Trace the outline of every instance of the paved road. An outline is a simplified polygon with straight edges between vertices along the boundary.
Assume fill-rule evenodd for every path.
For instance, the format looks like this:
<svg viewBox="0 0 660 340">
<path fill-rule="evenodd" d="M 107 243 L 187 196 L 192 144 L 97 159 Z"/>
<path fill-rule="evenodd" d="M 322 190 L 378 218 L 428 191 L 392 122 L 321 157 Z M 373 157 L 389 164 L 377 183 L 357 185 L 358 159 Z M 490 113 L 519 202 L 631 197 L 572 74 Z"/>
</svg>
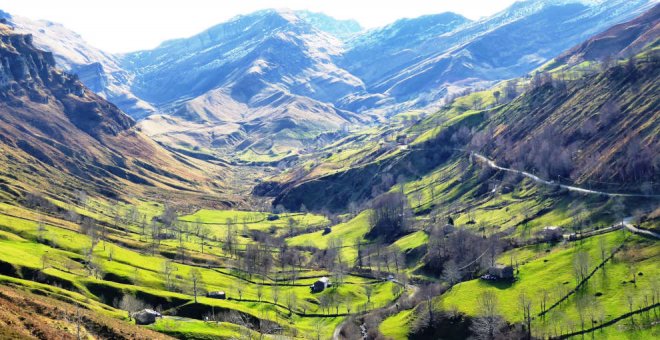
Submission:
<svg viewBox="0 0 660 340">
<path fill-rule="evenodd" d="M 520 174 L 542 184 L 551 185 L 556 185 L 559 183 L 542 179 L 540 177 L 524 171 L 507 168 L 497 165 L 495 162 L 480 154 L 473 152 L 470 154 L 486 163 L 490 167 L 499 170 L 516 173 Z M 603 195 L 613 197 L 637 197 L 656 198 L 660 198 L 660 195 L 629 194 L 619 193 L 612 193 L 588 189 L 563 184 L 559 184 L 560 187 L 571 191 L 589 194 Z"/>
<path fill-rule="evenodd" d="M 657 239 L 660 239 L 660 234 L 649 230 L 640 229 L 636 227 L 631 223 L 632 217 L 626 217 L 622 222 L 623 225 L 630 231 L 634 233 L 639 234 L 645 235 L 653 237 Z"/>
</svg>

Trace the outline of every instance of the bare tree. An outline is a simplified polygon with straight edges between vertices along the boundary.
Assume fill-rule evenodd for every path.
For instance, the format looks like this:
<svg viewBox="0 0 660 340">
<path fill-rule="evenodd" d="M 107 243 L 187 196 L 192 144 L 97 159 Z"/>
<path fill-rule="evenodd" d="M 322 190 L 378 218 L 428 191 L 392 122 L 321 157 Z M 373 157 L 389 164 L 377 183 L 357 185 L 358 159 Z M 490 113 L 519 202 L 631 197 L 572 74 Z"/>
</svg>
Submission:
<svg viewBox="0 0 660 340">
<path fill-rule="evenodd" d="M 368 234 L 369 237 L 384 236 L 386 240 L 393 240 L 404 231 L 407 227 L 410 210 L 406 196 L 399 192 L 389 192 L 381 195 L 375 198 L 372 203 L 372 207 L 373 211 L 370 215 L 370 223 L 373 227 Z"/>
<path fill-rule="evenodd" d="M 474 319 L 471 329 L 477 339 L 494 340 L 500 334 L 500 330 L 504 322 L 503 318 L 499 315 L 498 308 L 498 302 L 497 297 L 493 291 L 485 291 L 478 298 L 478 306 L 479 313 L 478 317 Z"/>
<path fill-rule="evenodd" d="M 370 285 L 366 285 L 365 288 L 365 294 L 367 298 L 367 304 L 370 304 L 371 302 L 371 298 L 373 294 L 373 286 Z"/>
<path fill-rule="evenodd" d="M 162 271 L 163 276 L 165 283 L 165 288 L 170 291 L 173 291 L 175 288 L 174 276 L 174 272 L 177 271 L 177 268 L 172 261 L 168 260 L 167 260 L 163 262 Z"/>
<path fill-rule="evenodd" d="M 189 273 L 189 277 L 194 297 L 194 302 L 197 303 L 197 298 L 198 294 L 201 290 L 203 285 L 203 281 L 201 273 L 198 268 L 192 268 Z"/>
<path fill-rule="evenodd" d="M 239 297 L 239 300 L 242 300 L 243 290 L 243 285 L 239 284 L 237 285 L 236 286 L 236 290 Z"/>
<path fill-rule="evenodd" d="M 256 288 L 256 292 L 257 296 L 259 302 L 262 302 L 261 301 L 263 297 L 263 286 L 260 284 L 258 284 Z"/>
<path fill-rule="evenodd" d="M 291 315 L 295 309 L 297 305 L 297 298 L 296 294 L 292 291 L 291 291 L 287 294 L 286 303 L 287 307 L 289 311 L 290 316 Z"/>
<path fill-rule="evenodd" d="M 37 238 L 39 242 L 43 242 L 45 238 L 44 237 L 45 231 L 46 233 L 46 227 L 44 222 L 42 218 L 40 216 L 37 223 Z"/>
<path fill-rule="evenodd" d="M 635 295 L 634 291 L 630 288 L 625 289 L 625 297 L 626 301 L 629 311 L 631 314 L 630 316 L 632 325 L 634 325 L 635 324 L 633 312 L 634 310 Z"/>
<path fill-rule="evenodd" d="M 276 284 L 271 287 L 271 296 L 274 303 L 274 304 L 278 304 L 280 292 L 280 286 Z"/>
<path fill-rule="evenodd" d="M 131 315 L 136 312 L 147 307 L 145 303 L 138 299 L 133 295 L 125 294 L 122 298 L 114 303 L 115 307 L 119 308 L 127 312 L 129 320 L 131 320 Z"/>
<path fill-rule="evenodd" d="M 574 274 L 576 278 L 576 286 L 580 284 L 584 280 L 585 280 L 589 272 L 589 253 L 583 250 L 581 250 L 576 252 L 574 256 L 573 263 Z"/>
<path fill-rule="evenodd" d="M 460 281 L 462 277 L 460 270 L 456 264 L 455 261 L 450 259 L 450 260 L 445 263 L 445 266 L 443 270 L 442 278 L 446 281 L 452 286 Z"/>
<path fill-rule="evenodd" d="M 526 327 L 527 339 L 531 339 L 531 322 L 532 318 L 531 311 L 532 302 L 530 297 L 523 291 L 519 296 L 519 304 Z"/>
</svg>

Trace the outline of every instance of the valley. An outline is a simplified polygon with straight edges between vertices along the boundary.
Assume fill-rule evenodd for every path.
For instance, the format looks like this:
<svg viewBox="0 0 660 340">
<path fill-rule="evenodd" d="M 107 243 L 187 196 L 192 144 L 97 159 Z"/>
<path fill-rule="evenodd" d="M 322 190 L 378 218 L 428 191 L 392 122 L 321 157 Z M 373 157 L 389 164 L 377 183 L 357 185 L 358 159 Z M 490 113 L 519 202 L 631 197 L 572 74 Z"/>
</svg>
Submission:
<svg viewBox="0 0 660 340">
<path fill-rule="evenodd" d="M 404 19 L 379 28 L 364 29 L 356 22 L 307 11 L 265 9 L 228 20 L 190 37 L 167 41 L 150 50 L 113 54 L 94 48 L 63 25 L 0 13 L 0 339 L 579 339 L 652 339 L 660 337 L 658 312 L 660 308 L 660 81 L 660 4 L 646 1 L 528 0 L 476 21 L 451 12 Z"/>
</svg>

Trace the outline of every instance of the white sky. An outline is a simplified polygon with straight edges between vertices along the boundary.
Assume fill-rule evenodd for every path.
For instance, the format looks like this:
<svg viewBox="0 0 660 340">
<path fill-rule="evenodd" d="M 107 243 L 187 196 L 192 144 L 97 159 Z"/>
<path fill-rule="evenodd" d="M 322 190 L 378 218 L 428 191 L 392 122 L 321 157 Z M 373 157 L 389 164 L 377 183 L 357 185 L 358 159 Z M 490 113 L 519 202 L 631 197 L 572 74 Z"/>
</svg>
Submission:
<svg viewBox="0 0 660 340">
<path fill-rule="evenodd" d="M 156 47 L 161 42 L 169 39 L 190 36 L 239 14 L 247 14 L 260 9 L 273 8 L 305 9 L 316 12 L 322 12 L 339 19 L 355 19 L 363 26 L 368 28 L 381 26 L 402 18 L 452 11 L 473 19 L 490 15 L 508 7 L 515 0 L 322 0 L 148 0 L 0 0 L 0 9 L 15 15 L 35 19 L 45 19 L 62 24 L 80 34 L 93 45 L 110 52 L 125 52 Z"/>
</svg>

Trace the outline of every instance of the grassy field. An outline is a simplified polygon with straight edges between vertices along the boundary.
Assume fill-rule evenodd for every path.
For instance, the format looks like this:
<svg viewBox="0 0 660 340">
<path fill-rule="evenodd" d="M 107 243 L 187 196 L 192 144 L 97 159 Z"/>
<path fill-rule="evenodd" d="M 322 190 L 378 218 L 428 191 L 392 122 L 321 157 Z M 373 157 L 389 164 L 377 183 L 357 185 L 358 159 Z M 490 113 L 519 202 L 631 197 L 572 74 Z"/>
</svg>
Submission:
<svg viewBox="0 0 660 340">
<path fill-rule="evenodd" d="M 405 310 L 387 318 L 381 323 L 379 327 L 379 331 L 385 336 L 392 339 L 397 340 L 404 340 L 408 339 L 408 334 L 410 330 L 410 326 L 413 320 L 414 316 L 413 310 Z"/>
<path fill-rule="evenodd" d="M 576 280 L 573 273 L 573 263 L 577 252 L 584 251 L 589 254 L 590 271 L 600 262 L 601 243 L 607 254 L 625 241 L 624 248 L 589 280 L 587 285 L 574 294 L 565 302 L 561 304 L 545 318 L 536 318 L 534 328 L 540 334 L 547 334 L 553 331 L 558 324 L 563 324 L 566 329 L 578 327 L 569 321 L 579 319 L 579 312 L 576 308 L 578 300 L 584 297 L 594 297 L 594 303 L 603 314 L 604 320 L 609 320 L 626 312 L 627 298 L 629 294 L 635 306 L 639 306 L 644 298 L 649 296 L 657 282 L 658 273 L 657 261 L 660 250 L 653 242 L 638 236 L 630 236 L 618 231 L 557 247 L 536 246 L 515 250 L 501 255 L 499 262 L 506 264 L 519 262 L 519 267 L 516 279 L 513 283 L 499 283 L 477 279 L 458 284 L 436 301 L 443 308 L 455 308 L 470 315 L 479 315 L 478 297 L 486 291 L 494 292 L 498 300 L 498 310 L 507 320 L 516 322 L 522 320 L 522 314 L 519 303 L 519 296 L 523 292 L 532 298 L 532 315 L 541 313 L 541 296 L 547 293 L 549 306 L 576 286 Z M 631 266 L 643 276 L 638 275 L 636 284 L 632 284 Z"/>
<path fill-rule="evenodd" d="M 341 254 L 348 263 L 354 263 L 357 257 L 357 250 L 356 245 L 358 241 L 362 241 L 365 235 L 369 230 L 369 216 L 370 212 L 366 210 L 350 220 L 346 222 L 331 227 L 331 232 L 325 235 L 323 231 L 299 235 L 291 238 L 287 239 L 287 244 L 291 246 L 299 246 L 314 247 L 320 249 L 326 249 L 331 242 L 338 246 L 341 242 Z"/>
<path fill-rule="evenodd" d="M 163 240 L 153 256 L 145 249 L 146 244 L 136 232 L 138 227 L 125 225 L 123 231 L 108 228 L 108 238 L 111 242 L 100 240 L 93 246 L 91 237 L 81 233 L 77 224 L 20 207 L 2 204 L 0 208 L 0 255 L 2 270 L 0 281 L 17 285 L 29 290 L 47 291 L 49 295 L 58 296 L 74 301 L 84 301 L 91 309 L 114 318 L 126 318 L 126 313 L 112 307 L 115 300 L 125 294 L 143 296 L 153 307 L 176 308 L 183 318 L 167 318 L 154 325 L 152 329 L 176 336 L 187 334 L 194 339 L 212 336 L 232 338 L 248 330 L 235 325 L 215 325 L 184 317 L 188 310 L 203 309 L 234 310 L 257 319 L 264 319 L 283 325 L 286 334 L 300 334 L 319 331 L 324 338 L 333 332 L 326 327 L 335 326 L 342 321 L 343 317 L 306 317 L 305 314 L 340 314 L 385 306 L 397 297 L 400 291 L 392 282 L 378 282 L 358 276 L 347 275 L 333 287 L 321 293 L 312 294 L 309 287 L 317 278 L 329 274 L 323 271 L 306 270 L 294 284 L 290 280 L 278 284 L 271 278 L 255 276 L 253 280 L 228 268 L 210 268 L 170 262 L 160 254 L 178 246 L 176 240 Z M 270 214 L 258 212 L 200 210 L 194 214 L 182 217 L 182 221 L 194 221 L 220 228 L 239 220 L 255 230 L 266 229 L 273 225 L 280 229 L 289 228 L 289 219 L 300 225 L 327 224 L 325 217 L 311 214 L 280 214 L 278 220 L 268 221 Z M 198 304 L 194 304 L 189 278 L 193 270 L 200 271 L 202 291 L 226 291 L 230 300 L 218 300 L 198 296 Z M 101 223 L 111 223 L 110 214 L 102 202 L 88 204 L 88 210 L 77 208 L 80 215 L 93 218 Z M 155 216 L 162 212 L 162 206 L 146 203 L 138 205 L 140 211 Z M 363 215 L 336 231 L 345 236 L 353 232 L 350 226 L 365 222 L 367 215 Z M 164 270 L 167 261 L 172 271 L 169 285 Z M 98 271 L 91 273 L 84 264 L 90 259 Z M 295 296 L 292 310 L 295 314 L 288 312 L 288 296 Z M 35 277 L 49 284 L 57 284 L 60 288 L 34 282 Z M 202 256 L 189 248 L 189 256 Z M 193 248 L 196 242 L 182 243 Z M 333 301 L 324 306 L 322 300 Z"/>
</svg>

